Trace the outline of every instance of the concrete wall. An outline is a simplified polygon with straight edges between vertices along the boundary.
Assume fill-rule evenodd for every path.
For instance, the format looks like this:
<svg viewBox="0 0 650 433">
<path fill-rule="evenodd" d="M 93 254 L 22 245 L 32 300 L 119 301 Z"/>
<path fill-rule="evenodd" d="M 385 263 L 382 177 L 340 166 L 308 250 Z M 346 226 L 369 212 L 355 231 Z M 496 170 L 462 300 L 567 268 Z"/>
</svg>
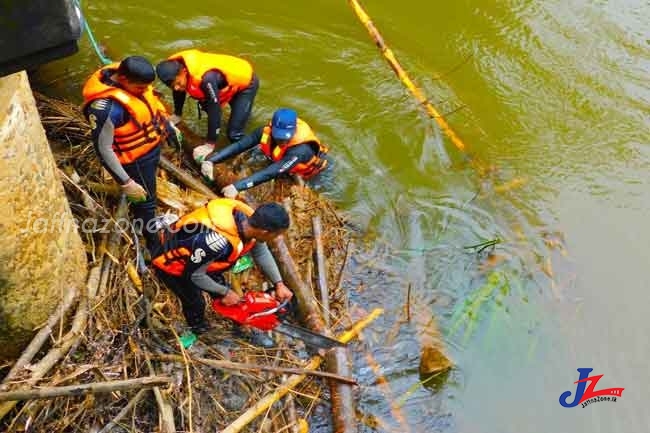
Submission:
<svg viewBox="0 0 650 433">
<path fill-rule="evenodd" d="M 65 291 L 72 287 L 85 288 L 86 258 L 83 244 L 73 223 L 72 216 L 45 133 L 41 124 L 26 73 L 20 72 L 0 79 L 0 360 L 16 358 L 29 342 L 35 332 L 55 309 Z"/>
</svg>

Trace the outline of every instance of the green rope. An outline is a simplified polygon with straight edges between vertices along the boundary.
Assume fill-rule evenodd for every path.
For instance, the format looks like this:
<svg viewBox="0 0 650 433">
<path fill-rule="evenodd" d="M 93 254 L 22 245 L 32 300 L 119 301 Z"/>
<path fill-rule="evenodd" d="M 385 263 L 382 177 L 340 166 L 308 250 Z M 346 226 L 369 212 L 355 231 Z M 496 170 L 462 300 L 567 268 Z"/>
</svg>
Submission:
<svg viewBox="0 0 650 433">
<path fill-rule="evenodd" d="M 103 65 L 107 65 L 113 63 L 113 61 L 104 55 L 102 51 L 96 41 L 87 20 L 83 15 L 80 2 L 79 0 L 73 0 L 80 13 L 83 24 L 85 30 L 88 35 L 89 39 L 94 50 Z"/>
</svg>

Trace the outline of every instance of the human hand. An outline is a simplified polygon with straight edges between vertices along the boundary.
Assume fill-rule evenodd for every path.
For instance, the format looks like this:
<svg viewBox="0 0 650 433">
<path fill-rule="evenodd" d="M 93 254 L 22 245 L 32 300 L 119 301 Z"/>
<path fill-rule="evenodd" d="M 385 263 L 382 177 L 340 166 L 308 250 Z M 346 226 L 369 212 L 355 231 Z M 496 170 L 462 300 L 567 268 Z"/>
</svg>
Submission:
<svg viewBox="0 0 650 433">
<path fill-rule="evenodd" d="M 133 203 L 137 203 L 146 201 L 147 197 L 147 193 L 143 187 L 132 179 L 130 179 L 127 183 L 121 186 L 122 190 L 126 195 L 128 200 Z"/>
<path fill-rule="evenodd" d="M 201 172 L 204 177 L 211 182 L 215 181 L 214 180 L 214 165 L 212 162 L 208 161 L 203 161 L 201 164 Z"/>
<path fill-rule="evenodd" d="M 198 146 L 193 149 L 193 158 L 197 164 L 202 163 L 206 157 L 214 151 L 215 145 L 210 143 L 206 143 Z"/>
<path fill-rule="evenodd" d="M 235 291 L 231 290 L 229 290 L 221 299 L 221 301 L 224 305 L 229 306 L 235 305 L 241 302 L 241 298 Z"/>
<path fill-rule="evenodd" d="M 293 294 L 291 290 L 281 281 L 280 281 L 276 283 L 275 288 L 275 295 L 276 299 L 282 302 L 283 301 L 290 301 L 293 296 Z"/>
<path fill-rule="evenodd" d="M 170 123 L 173 125 L 175 125 L 179 123 L 182 119 L 182 117 L 178 115 L 174 114 L 172 114 L 169 118 Z"/>
<path fill-rule="evenodd" d="M 237 197 L 238 193 L 238 190 L 231 184 L 228 185 L 222 188 L 221 192 L 224 197 L 233 199 Z"/>
</svg>

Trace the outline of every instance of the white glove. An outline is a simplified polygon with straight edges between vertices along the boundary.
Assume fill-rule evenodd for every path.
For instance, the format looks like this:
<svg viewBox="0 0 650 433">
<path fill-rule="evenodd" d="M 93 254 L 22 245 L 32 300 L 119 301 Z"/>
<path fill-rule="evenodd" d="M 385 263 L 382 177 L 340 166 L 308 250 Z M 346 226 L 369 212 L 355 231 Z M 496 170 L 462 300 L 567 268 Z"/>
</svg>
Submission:
<svg viewBox="0 0 650 433">
<path fill-rule="evenodd" d="M 137 203 L 146 201 L 147 197 L 147 193 L 143 187 L 132 179 L 130 179 L 127 183 L 120 186 L 126 195 L 128 200 L 133 203 Z"/>
<path fill-rule="evenodd" d="M 204 177 L 211 181 L 214 181 L 213 172 L 214 174 L 214 165 L 212 162 L 208 161 L 203 161 L 201 164 L 201 172 Z"/>
<path fill-rule="evenodd" d="M 173 114 L 169 117 L 169 120 L 173 126 L 179 123 L 182 119 L 182 117 L 175 114 Z"/>
<path fill-rule="evenodd" d="M 214 151 L 215 145 L 210 143 L 206 143 L 198 146 L 193 149 L 193 157 L 196 163 L 198 164 L 202 163 L 206 156 Z"/>
<path fill-rule="evenodd" d="M 224 197 L 233 199 L 237 197 L 238 193 L 238 190 L 231 184 L 228 185 L 222 188 L 221 192 Z"/>
</svg>

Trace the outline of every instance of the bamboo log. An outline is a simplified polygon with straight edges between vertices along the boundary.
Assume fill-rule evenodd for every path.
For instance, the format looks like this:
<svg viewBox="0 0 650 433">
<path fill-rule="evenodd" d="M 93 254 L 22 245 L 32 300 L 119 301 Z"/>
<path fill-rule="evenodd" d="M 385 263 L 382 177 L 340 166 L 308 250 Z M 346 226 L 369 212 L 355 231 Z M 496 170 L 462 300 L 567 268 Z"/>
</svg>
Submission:
<svg viewBox="0 0 650 433">
<path fill-rule="evenodd" d="M 271 393 L 265 396 L 227 427 L 220 433 L 235 433 L 240 431 L 258 416 L 266 412 L 269 407 L 285 395 L 300 382 L 305 379 L 306 375 L 303 374 L 299 375 L 292 375 L 281 386 Z M 377 318 L 384 311 L 381 309 L 375 309 L 365 318 L 359 321 L 349 330 L 337 338 L 341 342 L 346 343 L 350 341 L 358 335 L 360 331 Z M 313 370 L 319 367 L 324 359 L 318 355 L 311 358 L 308 364 L 303 368 Z"/>
<path fill-rule="evenodd" d="M 327 282 L 327 270 L 325 260 L 324 246 L 322 240 L 322 226 L 320 216 L 317 215 L 312 218 L 312 228 L 314 240 L 314 249 L 315 261 L 317 272 L 317 282 L 320 295 L 324 321 L 327 328 L 331 327 L 329 300 L 329 292 Z"/>
<path fill-rule="evenodd" d="M 189 358 L 192 360 L 219 369 L 244 370 L 255 370 L 289 374 L 302 374 L 309 375 L 331 379 L 344 383 L 352 385 L 359 385 L 355 379 L 327 372 L 323 372 L 318 370 L 309 370 L 301 368 L 281 367 L 277 366 L 261 365 L 246 363 L 241 363 L 222 360 L 216 360 L 204 358 Z M 184 362 L 183 357 L 178 355 L 164 354 L 158 354 L 152 356 L 155 360 L 178 362 Z"/>
<path fill-rule="evenodd" d="M 436 108 L 431 104 L 426 96 L 410 78 L 397 60 L 393 52 L 388 46 L 366 12 L 362 7 L 357 0 L 347 0 L 361 22 L 365 27 L 393 71 L 404 85 L 417 100 L 424 109 L 428 116 L 434 119 L 444 134 L 446 134 L 458 150 L 466 155 L 476 171 L 481 175 L 486 172 L 485 165 L 468 153 L 467 147 Z"/>
<path fill-rule="evenodd" d="M 171 378 L 163 376 L 150 376 L 141 378 L 84 384 L 55 387 L 46 387 L 4 392 L 0 392 L 0 401 L 18 401 L 23 400 L 46 399 L 62 396 L 76 396 L 90 394 L 97 394 L 136 389 L 165 385 L 171 382 Z"/>
</svg>

